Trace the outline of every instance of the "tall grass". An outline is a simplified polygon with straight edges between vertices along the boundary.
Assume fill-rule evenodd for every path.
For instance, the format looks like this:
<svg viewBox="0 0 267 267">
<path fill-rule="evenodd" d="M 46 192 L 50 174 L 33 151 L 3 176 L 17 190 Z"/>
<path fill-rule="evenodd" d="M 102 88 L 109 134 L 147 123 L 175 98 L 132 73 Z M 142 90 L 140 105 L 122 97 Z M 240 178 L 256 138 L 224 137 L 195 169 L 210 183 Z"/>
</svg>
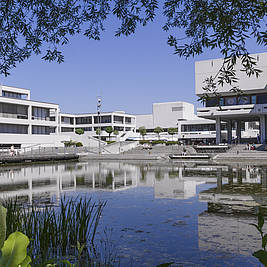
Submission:
<svg viewBox="0 0 267 267">
<path fill-rule="evenodd" d="M 29 253 L 33 260 L 33 263 L 38 266 L 52 259 L 60 260 L 65 259 L 87 263 L 80 266 L 90 266 L 94 262 L 93 266 L 98 266 L 95 264 L 96 258 L 96 253 L 94 247 L 94 242 L 101 215 L 106 202 L 93 203 L 91 199 L 83 198 L 67 199 L 64 197 L 60 199 L 59 206 L 55 207 L 51 206 L 40 207 L 36 205 L 30 206 L 24 206 L 19 204 L 17 200 L 8 199 L 5 203 L 7 210 L 7 235 L 15 231 L 20 231 L 28 236 L 30 240 Z"/>
</svg>

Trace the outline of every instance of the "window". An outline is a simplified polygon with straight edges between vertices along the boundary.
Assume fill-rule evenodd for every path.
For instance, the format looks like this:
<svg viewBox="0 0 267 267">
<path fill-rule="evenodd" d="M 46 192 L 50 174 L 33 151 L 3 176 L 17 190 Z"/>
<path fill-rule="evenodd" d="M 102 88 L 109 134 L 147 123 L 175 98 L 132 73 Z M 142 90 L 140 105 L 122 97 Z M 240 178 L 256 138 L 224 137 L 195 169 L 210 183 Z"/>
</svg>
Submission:
<svg viewBox="0 0 267 267">
<path fill-rule="evenodd" d="M 92 117 L 77 117 L 76 120 L 76 124 L 92 124 Z"/>
<path fill-rule="evenodd" d="M 49 110 L 48 108 L 32 107 L 32 119 L 43 120 L 50 120 L 49 116 L 50 114 L 49 115 Z"/>
<path fill-rule="evenodd" d="M 219 104 L 220 106 L 224 106 L 225 102 L 224 104 L 224 99 L 225 98 L 221 97 L 219 99 Z"/>
<path fill-rule="evenodd" d="M 17 134 L 27 134 L 28 132 L 28 127 L 27 125 L 23 125 L 7 124 L 0 124 L 0 133 Z"/>
<path fill-rule="evenodd" d="M 32 128 L 32 134 L 50 135 L 48 134 L 53 133 L 55 132 L 55 127 L 43 126 L 37 126 L 33 125 Z"/>
<path fill-rule="evenodd" d="M 225 105 L 227 106 L 236 105 L 237 104 L 237 100 L 236 96 L 232 96 L 234 97 L 225 97 Z"/>
<path fill-rule="evenodd" d="M 184 108 L 182 107 L 172 107 L 172 112 L 179 111 L 183 111 Z"/>
<path fill-rule="evenodd" d="M 251 98 L 251 104 L 256 104 L 257 103 L 257 99 L 256 95 L 252 95 Z"/>
<path fill-rule="evenodd" d="M 239 105 L 243 105 L 250 104 L 250 97 L 248 96 L 239 96 L 238 99 L 238 103 Z"/>
</svg>

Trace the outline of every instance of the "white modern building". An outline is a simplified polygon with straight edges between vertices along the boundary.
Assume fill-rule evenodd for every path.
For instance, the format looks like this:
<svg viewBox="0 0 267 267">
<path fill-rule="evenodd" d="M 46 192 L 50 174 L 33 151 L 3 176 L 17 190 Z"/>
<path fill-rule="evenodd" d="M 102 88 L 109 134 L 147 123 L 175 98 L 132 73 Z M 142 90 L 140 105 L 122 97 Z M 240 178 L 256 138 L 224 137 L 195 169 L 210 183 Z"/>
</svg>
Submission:
<svg viewBox="0 0 267 267">
<path fill-rule="evenodd" d="M 60 133 L 66 133 L 75 132 L 76 129 L 80 128 L 89 133 L 93 136 L 97 136 L 96 131 L 97 129 L 101 129 L 101 137 L 106 140 L 108 135 L 105 131 L 106 127 L 110 126 L 114 128 L 113 129 L 118 131 L 120 136 L 124 135 L 129 132 L 136 132 L 136 119 L 134 115 L 127 114 L 123 111 L 116 111 L 114 112 L 102 112 L 98 115 L 97 113 L 75 114 L 60 113 L 60 117 L 59 121 L 60 127 Z"/>
<path fill-rule="evenodd" d="M 176 102 L 154 103 L 152 106 L 152 114 L 136 115 L 136 126 L 137 132 L 140 127 L 145 127 L 147 131 L 146 139 L 157 139 L 157 135 L 153 132 L 156 127 L 161 127 L 164 131 L 161 135 L 161 139 L 165 139 L 169 140 L 178 139 L 184 141 L 185 143 L 200 142 L 210 143 L 215 142 L 216 139 L 215 122 L 212 120 L 200 118 L 194 113 L 194 105 L 190 103 L 178 101 Z M 171 137 L 168 133 L 168 128 L 177 128 L 178 132 L 179 133 Z M 224 136 L 226 136 L 226 131 L 223 131 Z"/>
<path fill-rule="evenodd" d="M 48 146 L 61 146 L 62 137 L 59 136 L 59 128 L 58 124 L 59 110 L 59 106 L 56 104 L 37 101 L 32 101 L 30 98 L 30 91 L 26 89 L 18 88 L 7 86 L 0 86 L 0 147 L 10 147 L 12 144 L 17 147 L 34 146 L 32 145 L 42 144 Z"/>
<path fill-rule="evenodd" d="M 237 128 L 236 129 L 237 140 L 240 144 L 242 136 L 241 130 L 242 123 L 246 122 L 249 125 L 259 125 L 260 137 L 260 143 L 266 143 L 267 131 L 266 127 L 267 103 L 267 53 L 261 53 L 252 55 L 256 59 L 258 69 L 262 70 L 261 74 L 258 78 L 253 75 L 249 77 L 242 69 L 240 62 L 237 62 L 236 68 L 236 75 L 238 78 L 238 86 L 243 91 L 243 95 L 239 96 L 230 90 L 230 86 L 226 84 L 223 86 L 218 86 L 217 91 L 220 96 L 214 96 L 214 94 L 207 92 L 203 89 L 203 81 L 208 77 L 215 76 L 222 65 L 224 59 L 214 59 L 195 62 L 195 85 L 196 95 L 200 97 L 205 94 L 209 94 L 209 99 L 205 102 L 205 107 L 197 109 L 197 116 L 199 117 L 216 121 L 216 143 L 220 143 L 222 141 L 221 128 L 221 122 L 227 123 L 227 137 L 228 143 L 231 143 L 233 127 Z M 248 128 L 252 129 L 254 128 L 249 126 Z"/>
<path fill-rule="evenodd" d="M 60 113 L 60 109 L 58 104 L 30 100 L 30 90 L 8 86 L 0 86 L 0 148 L 9 148 L 13 145 L 17 148 L 32 148 L 36 146 L 55 147 L 64 146 L 64 142 L 72 140 L 79 141 L 85 141 L 85 145 L 89 145 L 90 142 L 96 144 L 97 142 L 89 137 L 96 136 L 96 129 L 101 128 L 101 138 L 106 140 L 108 135 L 105 131 L 106 126 L 110 126 L 119 131 L 119 137 L 123 136 L 127 137 L 128 134 L 136 131 L 136 123 L 135 116 L 127 114 L 121 111 L 115 112 L 104 112 L 99 115 L 95 113 L 81 114 L 70 114 Z M 85 135 L 79 137 L 75 132 L 76 128 L 81 128 L 85 131 Z"/>
</svg>

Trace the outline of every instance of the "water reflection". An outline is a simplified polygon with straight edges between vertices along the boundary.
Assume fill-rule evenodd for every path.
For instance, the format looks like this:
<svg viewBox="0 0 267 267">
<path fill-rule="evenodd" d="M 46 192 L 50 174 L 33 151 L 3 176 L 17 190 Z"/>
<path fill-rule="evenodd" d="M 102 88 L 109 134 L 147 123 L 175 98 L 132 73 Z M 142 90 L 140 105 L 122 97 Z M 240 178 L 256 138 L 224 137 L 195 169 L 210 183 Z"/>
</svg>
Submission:
<svg viewBox="0 0 267 267">
<path fill-rule="evenodd" d="M 207 210 L 200 214 L 198 219 L 199 249 L 209 251 L 209 250 L 248 255 L 252 255 L 252 253 L 261 247 L 261 241 L 258 233 L 255 228 L 251 226 L 252 223 L 257 224 L 257 220 L 256 215 L 260 206 L 266 214 L 267 202 L 267 169 L 253 166 L 247 166 L 243 167 L 228 167 L 227 171 L 220 168 L 217 169 L 217 186 L 203 191 L 199 193 L 199 200 L 207 203 Z"/>
<path fill-rule="evenodd" d="M 161 198 L 186 199 L 196 196 L 196 186 L 206 183 L 216 183 L 216 167 L 207 166 L 169 165 L 160 166 L 152 164 L 133 164 L 117 162 L 88 162 L 84 163 L 59 164 L 39 166 L 2 168 L 0 171 L 0 198 L 11 197 L 17 197 L 31 203 L 37 199 L 48 202 L 55 196 L 58 199 L 62 193 L 77 191 L 88 191 L 95 190 L 114 191 L 126 190 L 137 186 L 154 187 L 154 198 Z"/>
<path fill-rule="evenodd" d="M 60 198 L 61 194 L 76 192 L 84 192 L 90 196 L 94 193 L 101 192 L 101 197 L 108 199 L 109 208 L 104 211 L 105 223 L 113 228 L 117 241 L 117 247 L 125 253 L 125 261 L 127 257 L 134 257 L 133 265 L 140 266 L 153 266 L 159 263 L 174 260 L 183 264 L 190 258 L 190 266 L 212 266 L 216 262 L 218 266 L 224 266 L 221 262 L 230 262 L 238 266 L 249 260 L 253 262 L 251 258 L 252 253 L 261 247 L 260 238 L 254 227 L 249 224 L 258 222 L 255 215 L 258 207 L 262 207 L 266 212 L 267 204 L 267 168 L 258 166 L 220 165 L 208 162 L 188 163 L 159 162 L 155 163 L 101 162 L 92 161 L 75 163 L 46 165 L 37 165 L 26 167 L 8 167 L 0 169 L 0 198 L 17 196 L 23 201 L 32 203 L 37 202 L 51 203 Z M 216 257 L 226 252 L 227 258 Z M 236 255 L 247 255 L 245 259 L 236 257 Z M 128 266 L 124 261 L 120 266 Z"/>
</svg>

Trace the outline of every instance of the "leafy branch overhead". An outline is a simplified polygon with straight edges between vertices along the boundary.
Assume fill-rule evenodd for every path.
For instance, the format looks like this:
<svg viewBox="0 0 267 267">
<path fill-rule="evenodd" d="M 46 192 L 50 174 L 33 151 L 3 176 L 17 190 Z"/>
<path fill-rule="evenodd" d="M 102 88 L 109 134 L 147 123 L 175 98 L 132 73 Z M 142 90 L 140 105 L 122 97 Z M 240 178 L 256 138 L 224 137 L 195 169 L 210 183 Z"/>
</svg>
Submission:
<svg viewBox="0 0 267 267">
<path fill-rule="evenodd" d="M 155 19 L 156 15 L 161 12 L 159 4 L 163 3 L 163 14 L 166 20 L 163 30 L 168 31 L 183 28 L 186 36 L 179 36 L 169 35 L 168 43 L 174 50 L 177 55 L 185 57 L 194 56 L 202 53 L 206 49 L 219 49 L 226 60 L 232 58 L 232 63 L 241 56 L 244 70 L 250 75 L 259 73 L 249 57 L 245 41 L 251 37 L 256 38 L 257 44 L 265 46 L 267 38 L 265 18 L 267 9 L 265 0 L 260 0 L 169 0 L 162 1 L 152 0 L 49 0 L 45 1 L 39 0 L 16 0 L 10 1 L 0 0 L 1 21 L 0 26 L 0 73 L 7 75 L 16 64 L 22 62 L 33 54 L 43 54 L 42 59 L 50 61 L 64 62 L 64 57 L 60 48 L 69 42 L 71 36 L 82 34 L 90 39 L 99 40 L 104 27 L 104 23 L 109 16 L 115 16 L 120 22 L 119 27 L 115 32 L 115 36 L 128 35 L 133 34 L 139 25 L 144 26 Z M 226 82 L 231 75 L 227 75 L 221 80 Z"/>
</svg>

